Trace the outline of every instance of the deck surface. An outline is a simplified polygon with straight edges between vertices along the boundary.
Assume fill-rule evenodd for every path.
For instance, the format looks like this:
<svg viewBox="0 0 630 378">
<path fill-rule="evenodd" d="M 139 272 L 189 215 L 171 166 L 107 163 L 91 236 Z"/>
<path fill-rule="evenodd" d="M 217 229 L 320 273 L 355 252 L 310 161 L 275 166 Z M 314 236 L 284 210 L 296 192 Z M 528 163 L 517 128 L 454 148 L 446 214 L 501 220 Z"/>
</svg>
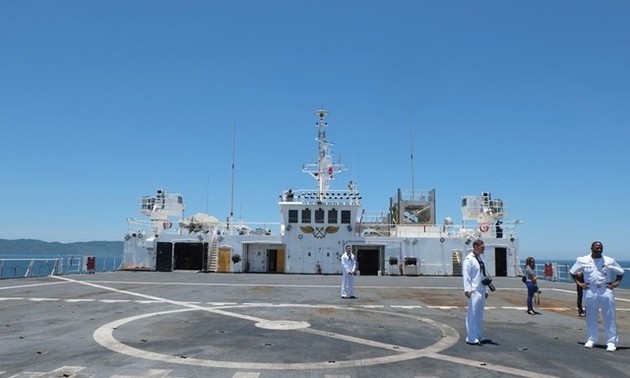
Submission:
<svg viewBox="0 0 630 378">
<path fill-rule="evenodd" d="M 617 289 L 617 317 L 620 342 L 616 353 L 607 352 L 601 343 L 591 350 L 583 347 L 586 335 L 584 318 L 577 317 L 575 285 L 541 281 L 540 316 L 527 315 L 525 309 L 526 288 L 518 278 L 495 278 L 496 291 L 489 296 L 485 316 L 485 336 L 493 341 L 480 347 L 464 343 L 466 302 L 461 287 L 461 277 L 437 277 L 359 276 L 355 282 L 357 299 L 340 299 L 340 276 L 257 274 L 225 274 L 178 271 L 173 272 L 121 272 L 5 280 L 0 280 L 0 377 L 223 377 L 227 378 L 302 377 L 340 378 L 351 377 L 569 377 L 626 376 L 630 353 L 630 289 Z"/>
</svg>

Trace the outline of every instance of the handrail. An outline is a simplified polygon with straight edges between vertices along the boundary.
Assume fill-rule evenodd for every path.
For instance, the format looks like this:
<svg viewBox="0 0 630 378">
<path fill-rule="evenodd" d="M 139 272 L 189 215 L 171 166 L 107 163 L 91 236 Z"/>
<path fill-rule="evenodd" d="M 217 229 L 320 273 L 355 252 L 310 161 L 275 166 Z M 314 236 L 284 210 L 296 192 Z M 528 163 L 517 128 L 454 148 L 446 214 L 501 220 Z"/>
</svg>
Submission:
<svg viewBox="0 0 630 378">
<path fill-rule="evenodd" d="M 88 256 L 75 255 L 71 256 L 44 258 L 0 258 L 0 279 L 39 277 L 88 273 L 86 262 Z M 96 270 L 100 272 L 109 272 L 119 270 L 122 264 L 123 260 L 122 256 L 118 257 L 114 256 L 95 256 L 96 262 Z"/>
</svg>

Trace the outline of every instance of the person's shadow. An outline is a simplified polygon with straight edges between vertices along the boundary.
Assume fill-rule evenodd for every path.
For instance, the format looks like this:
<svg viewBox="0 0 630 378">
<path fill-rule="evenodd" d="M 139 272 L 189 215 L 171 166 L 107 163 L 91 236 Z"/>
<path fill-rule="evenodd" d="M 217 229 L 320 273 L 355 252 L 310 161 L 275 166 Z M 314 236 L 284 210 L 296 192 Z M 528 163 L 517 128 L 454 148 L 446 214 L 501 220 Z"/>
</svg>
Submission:
<svg viewBox="0 0 630 378">
<path fill-rule="evenodd" d="M 481 341 L 481 344 L 484 345 L 488 344 L 493 345 L 501 345 L 497 343 L 492 341 L 491 339 L 485 339 Z"/>
</svg>

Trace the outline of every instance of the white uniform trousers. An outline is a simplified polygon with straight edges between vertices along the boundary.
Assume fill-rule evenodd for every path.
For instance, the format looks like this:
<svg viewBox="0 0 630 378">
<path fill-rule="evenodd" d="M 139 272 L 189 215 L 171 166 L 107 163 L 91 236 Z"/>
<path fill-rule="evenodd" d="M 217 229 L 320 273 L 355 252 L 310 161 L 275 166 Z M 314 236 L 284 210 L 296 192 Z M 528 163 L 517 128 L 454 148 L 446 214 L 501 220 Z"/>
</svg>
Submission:
<svg viewBox="0 0 630 378">
<path fill-rule="evenodd" d="M 466 327 L 467 333 L 466 342 L 471 343 L 482 342 L 484 339 L 482 334 L 484 309 L 486 301 L 486 297 L 485 293 L 477 291 L 471 291 L 470 298 L 467 298 L 468 302 L 468 306 L 466 320 Z"/>
<path fill-rule="evenodd" d="M 354 296 L 353 283 L 354 279 L 354 275 L 352 275 L 344 271 L 342 277 L 341 292 L 341 296 L 343 297 L 347 297 Z"/>
<path fill-rule="evenodd" d="M 604 326 L 604 331 L 606 339 L 604 343 L 612 343 L 616 345 L 618 341 L 616 328 L 615 309 L 615 302 L 613 290 L 603 287 L 599 288 L 593 287 L 583 291 L 583 301 L 586 308 L 586 319 L 588 336 L 588 340 L 597 343 L 599 338 L 598 327 L 599 309 L 601 308 Z"/>
</svg>

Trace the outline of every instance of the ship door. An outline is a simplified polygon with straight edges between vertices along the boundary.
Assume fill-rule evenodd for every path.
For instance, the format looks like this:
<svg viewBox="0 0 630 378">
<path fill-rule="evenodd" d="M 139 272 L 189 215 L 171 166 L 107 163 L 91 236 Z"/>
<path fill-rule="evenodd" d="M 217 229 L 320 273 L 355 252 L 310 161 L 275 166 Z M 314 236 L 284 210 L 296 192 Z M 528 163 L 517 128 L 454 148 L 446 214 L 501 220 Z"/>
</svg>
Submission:
<svg viewBox="0 0 630 378">
<path fill-rule="evenodd" d="M 173 244 L 166 242 L 157 242 L 156 271 L 169 272 L 173 270 Z"/>
<path fill-rule="evenodd" d="M 207 243 L 203 243 L 203 246 L 201 260 L 201 269 L 204 273 L 209 271 L 210 260 L 209 249 L 209 244 Z"/>
<path fill-rule="evenodd" d="M 356 250 L 358 269 L 361 275 L 370 275 L 374 276 L 378 275 L 381 258 L 380 257 L 380 251 L 377 247 L 376 249 L 372 248 L 362 248 Z"/>
<path fill-rule="evenodd" d="M 462 276 L 462 259 L 463 251 L 458 249 L 456 249 L 452 251 L 452 270 L 453 268 L 452 275 L 455 276 Z"/>
<path fill-rule="evenodd" d="M 230 272 L 230 265 L 231 255 L 232 249 L 228 247 L 220 247 L 218 251 L 218 272 L 225 273 Z"/>
<path fill-rule="evenodd" d="M 174 249 L 174 269 L 183 270 L 202 270 L 203 257 L 204 253 L 204 243 L 189 243 L 176 243 Z M 205 249 L 207 252 L 207 247 Z"/>
<path fill-rule="evenodd" d="M 507 276 L 507 249 L 502 247 L 495 247 L 495 271 L 496 269 L 495 275 L 498 276 L 503 277 Z"/>
<path fill-rule="evenodd" d="M 267 272 L 277 272 L 277 250 L 267 250 Z"/>
<path fill-rule="evenodd" d="M 265 252 L 267 252 L 267 272 L 274 273 L 284 273 L 284 249 L 269 249 Z"/>
<path fill-rule="evenodd" d="M 285 250 L 283 249 L 278 249 L 276 252 L 276 272 L 280 273 L 284 273 L 285 271 Z"/>
</svg>

